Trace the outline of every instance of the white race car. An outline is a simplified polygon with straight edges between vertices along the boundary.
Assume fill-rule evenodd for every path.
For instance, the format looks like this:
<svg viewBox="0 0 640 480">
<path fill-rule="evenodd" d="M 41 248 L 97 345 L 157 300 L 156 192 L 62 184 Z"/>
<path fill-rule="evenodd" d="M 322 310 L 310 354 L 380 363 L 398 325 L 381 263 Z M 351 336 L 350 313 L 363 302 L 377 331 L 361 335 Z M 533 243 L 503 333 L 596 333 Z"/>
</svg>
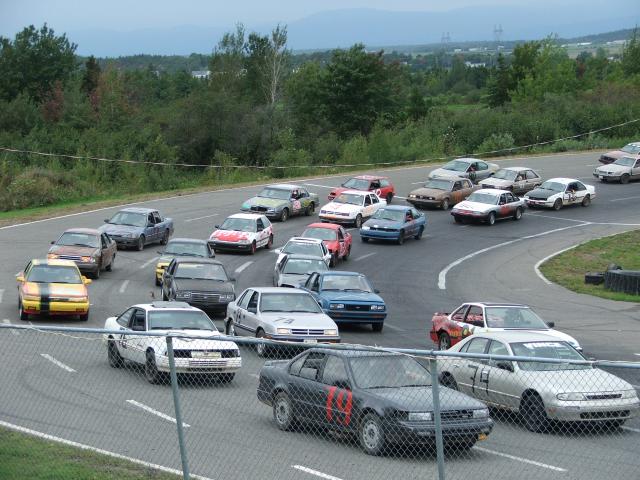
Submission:
<svg viewBox="0 0 640 480">
<path fill-rule="evenodd" d="M 559 210 L 564 206 L 576 204 L 580 204 L 585 207 L 589 205 L 596 195 L 594 186 L 587 185 L 576 179 L 566 178 L 553 178 L 546 181 L 539 187 L 527 193 L 524 197 L 527 206 L 534 208 L 537 207 L 544 207 Z"/>
<path fill-rule="evenodd" d="M 213 322 L 203 311 L 182 302 L 154 302 L 150 304 L 140 304 L 132 306 L 118 316 L 110 317 L 105 321 L 105 329 L 122 333 L 104 335 L 106 341 L 109 365 L 115 368 L 123 367 L 125 361 L 130 361 L 144 366 L 145 376 L 150 383 L 161 383 L 169 370 L 169 362 L 165 335 L 180 333 L 190 338 L 173 338 L 174 359 L 177 373 L 194 373 L 211 375 L 225 382 L 231 381 L 242 363 L 238 347 L 234 342 L 216 339 L 220 334 Z M 131 332 L 149 332 L 158 333 L 158 337 L 135 335 Z"/>
<path fill-rule="evenodd" d="M 524 201 L 509 191 L 485 188 L 475 191 L 465 200 L 455 205 L 451 213 L 457 223 L 461 223 L 464 219 L 482 221 L 490 225 L 494 225 L 497 219 L 511 218 L 517 221 L 522 217 L 524 210 Z"/>
<path fill-rule="evenodd" d="M 599 178 L 602 182 L 613 181 L 617 181 L 623 184 L 627 183 L 632 179 L 640 179 L 640 158 L 636 158 L 628 156 L 624 156 L 615 160 L 614 162 L 597 167 L 593 173 L 594 177 Z"/>
<path fill-rule="evenodd" d="M 375 193 L 371 192 L 352 190 L 345 190 L 331 202 L 322 207 L 319 214 L 319 218 L 324 221 L 341 224 L 353 224 L 356 228 L 360 228 L 364 220 L 369 218 L 381 207 L 386 205 L 386 201 L 378 197 Z"/>
<path fill-rule="evenodd" d="M 323 241 L 315 238 L 297 237 L 291 237 L 281 249 L 274 250 L 279 254 L 276 264 L 280 263 L 286 255 L 308 255 L 322 259 L 330 267 L 331 258 L 331 254 Z"/>
<path fill-rule="evenodd" d="M 246 251 L 252 254 L 256 252 L 257 248 L 264 247 L 268 249 L 273 245 L 273 228 L 271 223 L 265 215 L 257 214 L 242 213 L 229 216 L 221 225 L 216 225 L 216 229 L 210 236 L 208 243 L 215 253 L 219 250 Z"/>
</svg>

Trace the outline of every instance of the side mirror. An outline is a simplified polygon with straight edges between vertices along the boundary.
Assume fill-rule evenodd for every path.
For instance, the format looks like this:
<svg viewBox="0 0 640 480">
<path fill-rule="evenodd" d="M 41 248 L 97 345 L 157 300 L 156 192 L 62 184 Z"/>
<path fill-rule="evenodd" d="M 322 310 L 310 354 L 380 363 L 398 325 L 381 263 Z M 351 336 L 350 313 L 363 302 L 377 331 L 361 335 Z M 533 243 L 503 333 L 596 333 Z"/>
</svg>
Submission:
<svg viewBox="0 0 640 480">
<path fill-rule="evenodd" d="M 51 241 L 50 243 L 51 245 L 55 244 L 55 241 Z"/>
<path fill-rule="evenodd" d="M 104 223 L 109 223 L 109 219 L 104 219 Z"/>
<path fill-rule="evenodd" d="M 82 281 L 84 285 L 88 285 L 92 283 L 92 280 L 84 276 L 82 276 Z"/>
<path fill-rule="evenodd" d="M 334 386 L 346 390 L 351 390 L 350 382 L 347 380 L 337 380 L 334 382 Z"/>
<path fill-rule="evenodd" d="M 500 361 L 496 363 L 496 367 L 500 369 L 505 370 L 510 372 L 514 372 L 514 368 L 512 362 L 506 361 Z"/>
<path fill-rule="evenodd" d="M 555 322 L 551 321 L 547 322 L 546 323 L 549 328 L 554 328 L 555 326 Z"/>
<path fill-rule="evenodd" d="M 16 281 L 21 283 L 25 281 L 24 275 L 25 274 L 21 273 L 16 276 Z"/>
<path fill-rule="evenodd" d="M 220 226 L 221 225 L 214 225 L 214 228 L 218 229 Z"/>
<path fill-rule="evenodd" d="M 378 289 L 374 289 L 374 293 L 379 294 L 380 292 L 380 290 Z"/>
</svg>

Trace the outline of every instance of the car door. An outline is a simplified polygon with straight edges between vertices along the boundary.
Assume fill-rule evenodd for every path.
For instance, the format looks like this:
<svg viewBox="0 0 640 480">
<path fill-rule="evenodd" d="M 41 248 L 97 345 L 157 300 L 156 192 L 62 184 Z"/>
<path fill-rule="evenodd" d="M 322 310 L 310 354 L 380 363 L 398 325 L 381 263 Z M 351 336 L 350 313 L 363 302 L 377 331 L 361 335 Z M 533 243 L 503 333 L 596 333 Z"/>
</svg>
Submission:
<svg viewBox="0 0 640 480">
<path fill-rule="evenodd" d="M 403 228 L 405 232 L 405 236 L 411 236 L 415 235 L 416 227 L 415 229 L 416 223 L 413 214 L 410 209 L 405 211 L 404 218 L 404 223 Z"/>
<path fill-rule="evenodd" d="M 480 375 L 486 377 L 487 395 L 487 401 L 493 404 L 510 408 L 514 408 L 519 401 L 519 397 L 512 395 L 515 377 L 514 373 L 501 367 L 507 364 L 511 364 L 513 368 L 513 362 L 490 359 Z M 503 355 L 507 356 L 511 355 L 506 345 L 501 342 L 496 340 L 492 340 L 487 353 L 490 355 Z"/>
<path fill-rule="evenodd" d="M 164 232 L 162 224 L 164 220 L 157 211 L 153 211 L 154 225 L 154 240 L 155 242 L 159 242 L 163 237 L 164 236 Z"/>
<path fill-rule="evenodd" d="M 349 379 L 346 366 L 343 358 L 336 355 L 327 354 L 322 371 L 321 382 L 323 387 L 322 392 L 317 398 L 318 406 L 322 414 L 324 422 L 328 423 L 333 428 L 341 429 L 346 429 L 350 426 L 353 403 L 353 394 Z"/>
<path fill-rule="evenodd" d="M 464 197 L 463 182 L 461 181 L 455 181 L 452 186 L 452 190 L 450 194 L 451 201 L 450 204 L 455 204 L 460 202 L 464 200 L 465 196 Z"/>
<path fill-rule="evenodd" d="M 531 170 L 527 170 L 525 173 L 526 179 L 525 192 L 524 193 L 538 187 L 542 182 L 540 177 L 535 171 Z"/>
<path fill-rule="evenodd" d="M 140 308 L 135 308 L 134 311 L 129 319 L 128 327 L 121 341 L 122 350 L 127 352 L 125 358 L 137 363 L 141 364 L 145 362 L 144 345 L 146 341 L 145 337 L 131 334 L 134 331 L 146 331 L 146 319 L 145 310 Z"/>
<path fill-rule="evenodd" d="M 156 233 L 155 220 L 153 215 L 150 211 L 147 216 L 147 221 L 146 226 L 144 230 L 145 240 L 146 238 L 145 244 L 154 243 L 156 238 Z"/>
<path fill-rule="evenodd" d="M 484 322 L 484 316 L 483 311 L 481 306 L 475 305 L 471 305 L 467 311 L 462 322 L 460 322 L 463 328 L 463 333 L 462 331 L 463 338 L 472 334 L 475 332 L 484 330 L 485 323 Z"/>
<path fill-rule="evenodd" d="M 372 205 L 371 196 L 370 194 L 365 194 L 367 195 L 363 195 L 363 202 L 362 215 L 365 219 L 370 217 L 373 213 L 373 209 Z"/>
<path fill-rule="evenodd" d="M 634 179 L 640 178 L 640 158 L 636 160 L 631 170 L 631 174 Z"/>
<path fill-rule="evenodd" d="M 456 379 L 461 391 L 482 400 L 487 398 L 487 383 L 486 378 L 482 374 L 486 366 L 486 361 L 482 359 L 467 358 L 463 358 L 459 361 L 461 365 L 460 370 L 462 372 L 460 380 Z M 486 338 L 478 337 L 473 339 L 467 344 L 466 353 L 485 354 L 490 341 Z"/>
<path fill-rule="evenodd" d="M 236 305 L 234 312 L 232 312 L 232 322 L 233 322 L 236 335 L 255 335 L 255 330 L 248 326 L 249 319 L 247 317 L 248 308 L 250 301 L 254 300 L 253 304 L 257 305 L 257 294 L 254 290 L 248 289 L 239 300 Z"/>
<path fill-rule="evenodd" d="M 478 161 L 476 163 L 475 161 L 476 174 L 476 178 L 478 181 L 486 178 L 489 177 L 490 173 L 491 173 L 486 162 Z"/>
<path fill-rule="evenodd" d="M 507 195 L 508 194 L 504 193 L 500 195 L 498 202 L 498 209 L 496 213 L 497 218 L 503 218 L 509 216 L 510 212 L 510 207 L 507 200 Z"/>
<path fill-rule="evenodd" d="M 101 247 L 100 258 L 100 268 L 103 268 L 111 264 L 113 256 L 114 251 L 112 247 L 108 237 L 106 234 L 102 233 L 100 236 L 100 243 Z"/>
<path fill-rule="evenodd" d="M 338 248 L 338 255 L 339 257 L 343 257 L 346 255 L 347 249 L 345 238 L 345 232 L 343 228 L 340 226 L 337 230 L 337 238 L 339 247 Z"/>
<path fill-rule="evenodd" d="M 126 346 L 126 333 L 130 327 L 131 318 L 134 313 L 136 309 L 132 307 L 128 309 L 119 316 L 116 320 L 118 327 L 121 332 L 120 335 L 118 335 L 115 343 L 121 356 L 126 359 L 130 359 L 129 356 L 129 352 Z"/>
<path fill-rule="evenodd" d="M 515 178 L 514 183 L 513 181 L 512 191 L 516 193 L 523 192 L 527 191 L 526 171 L 518 171 Z"/>
<path fill-rule="evenodd" d="M 296 377 L 294 381 L 290 383 L 290 389 L 292 405 L 296 416 L 316 423 L 324 421 L 325 415 L 326 391 L 322 383 L 320 382 L 321 374 L 325 359 L 325 353 L 321 352 L 309 352 L 302 363 L 300 370 L 296 372 L 290 370 L 290 374 Z"/>
</svg>

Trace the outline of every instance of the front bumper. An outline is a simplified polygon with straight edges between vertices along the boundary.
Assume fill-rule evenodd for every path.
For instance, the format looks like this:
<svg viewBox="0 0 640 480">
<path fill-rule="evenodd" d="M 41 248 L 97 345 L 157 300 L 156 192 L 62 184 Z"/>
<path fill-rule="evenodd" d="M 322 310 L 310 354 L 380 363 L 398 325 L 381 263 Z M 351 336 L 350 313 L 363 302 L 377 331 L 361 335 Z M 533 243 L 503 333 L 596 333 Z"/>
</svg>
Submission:
<svg viewBox="0 0 640 480">
<path fill-rule="evenodd" d="M 602 180 L 606 179 L 607 180 L 619 181 L 622 177 L 622 173 L 618 174 L 597 173 L 595 171 L 593 174 L 594 177 L 599 179 Z"/>
<path fill-rule="evenodd" d="M 75 262 L 78 268 L 81 272 L 82 273 L 86 273 L 95 274 L 99 269 L 99 264 L 95 262 Z"/>
<path fill-rule="evenodd" d="M 174 358 L 177 373 L 232 373 L 240 369 L 242 365 L 241 357 L 234 357 L 230 358 Z M 156 355 L 156 363 L 159 371 L 170 372 L 168 357 Z"/>
<path fill-rule="evenodd" d="M 390 442 L 395 443 L 409 443 L 418 444 L 435 442 L 436 435 L 434 422 L 419 422 L 399 421 L 397 422 L 388 422 L 386 431 Z M 468 440 L 473 439 L 484 438 L 491 433 L 493 426 L 493 422 L 490 418 L 482 419 L 450 422 L 442 421 L 442 432 L 445 441 Z"/>
<path fill-rule="evenodd" d="M 441 207 L 442 203 L 442 200 L 432 200 L 413 198 L 407 198 L 407 202 L 419 208 L 430 207 Z"/>
<path fill-rule="evenodd" d="M 539 200 L 525 199 L 526 206 L 543 207 L 548 208 L 552 208 L 554 204 L 555 200 L 553 201 L 543 200 Z"/>
<path fill-rule="evenodd" d="M 112 240 L 114 240 L 116 243 L 118 247 L 133 247 L 137 246 L 139 237 L 130 238 L 128 237 L 119 237 L 121 236 L 115 237 L 111 236 Z"/>
<path fill-rule="evenodd" d="M 372 229 L 368 230 L 360 229 L 360 233 L 361 237 L 365 238 L 387 240 L 397 240 L 399 237 L 399 231 L 374 230 Z"/>
<path fill-rule="evenodd" d="M 556 401 L 546 406 L 547 416 L 551 419 L 560 421 L 581 422 L 599 422 L 617 420 L 624 420 L 638 416 L 640 413 L 640 402 L 636 399 L 621 399 L 614 402 L 601 400 L 593 401 L 562 402 Z"/>
<path fill-rule="evenodd" d="M 299 335 L 266 335 L 265 338 L 276 341 L 288 342 L 297 343 L 314 344 L 319 343 L 340 343 L 341 340 L 339 336 L 333 337 L 325 336 Z"/>
<path fill-rule="evenodd" d="M 452 211 L 450 215 L 456 217 L 479 220 L 480 221 L 484 221 L 488 219 L 490 212 L 483 212 L 461 211 Z"/>
<path fill-rule="evenodd" d="M 320 214 L 319 217 L 320 220 L 332 223 L 341 224 L 355 224 L 355 217 L 349 217 L 337 215 L 327 214 Z"/>
<path fill-rule="evenodd" d="M 244 244 L 238 243 L 225 242 L 217 241 L 209 241 L 208 243 L 211 248 L 218 250 L 241 251 L 251 251 L 251 243 Z"/>
<path fill-rule="evenodd" d="M 248 213 L 260 214 L 264 215 L 268 218 L 272 219 L 276 219 L 280 217 L 282 209 L 275 210 L 271 210 L 259 208 L 253 209 L 255 208 L 241 208 L 240 211 Z"/>
<path fill-rule="evenodd" d="M 53 301 L 49 302 L 48 306 L 41 301 L 29 300 L 22 300 L 23 311 L 28 314 L 39 315 L 37 314 L 56 315 L 71 315 L 84 314 L 88 313 L 90 304 L 89 301 L 81 302 Z"/>
</svg>

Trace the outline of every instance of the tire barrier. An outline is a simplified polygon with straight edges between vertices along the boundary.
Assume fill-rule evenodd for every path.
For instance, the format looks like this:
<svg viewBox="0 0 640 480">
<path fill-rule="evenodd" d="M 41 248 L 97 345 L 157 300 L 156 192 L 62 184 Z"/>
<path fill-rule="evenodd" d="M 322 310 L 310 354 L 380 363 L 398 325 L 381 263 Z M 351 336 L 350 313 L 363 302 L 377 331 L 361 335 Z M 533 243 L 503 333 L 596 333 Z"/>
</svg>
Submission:
<svg viewBox="0 0 640 480">
<path fill-rule="evenodd" d="M 640 271 L 622 270 L 608 270 L 604 275 L 604 280 L 605 288 L 615 291 L 635 295 L 640 295 Z"/>
<path fill-rule="evenodd" d="M 604 281 L 604 273 L 600 272 L 590 272 L 585 274 L 585 279 L 584 277 L 585 284 L 589 284 L 598 285 L 603 283 Z"/>
</svg>

